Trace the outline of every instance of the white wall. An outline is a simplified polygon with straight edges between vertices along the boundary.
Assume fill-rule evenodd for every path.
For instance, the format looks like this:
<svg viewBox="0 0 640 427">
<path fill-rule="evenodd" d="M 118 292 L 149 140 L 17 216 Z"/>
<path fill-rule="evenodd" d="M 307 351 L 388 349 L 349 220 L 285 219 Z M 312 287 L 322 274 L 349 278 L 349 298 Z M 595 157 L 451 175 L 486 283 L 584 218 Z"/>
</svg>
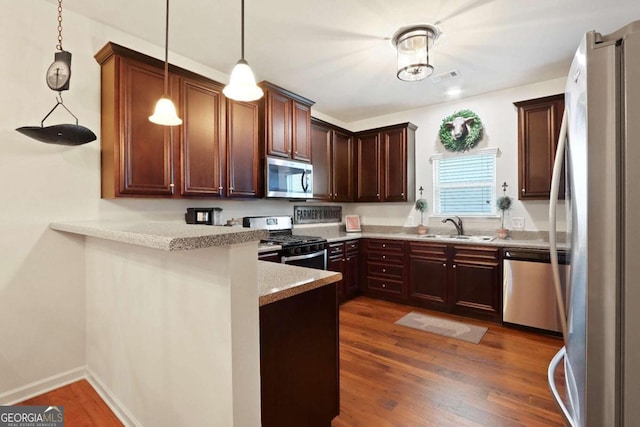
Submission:
<svg viewBox="0 0 640 427">
<path fill-rule="evenodd" d="M 433 154 L 446 152 L 438 138 L 438 133 L 443 119 L 456 111 L 467 109 L 474 111 L 480 118 L 484 126 L 484 137 L 476 148 L 498 147 L 501 153 L 497 161 L 497 180 L 498 188 L 505 180 L 509 186 L 507 193 L 513 198 L 515 203 L 505 219 L 505 226 L 511 229 L 510 218 L 514 216 L 524 217 L 526 230 L 548 230 L 548 201 L 532 201 L 522 202 L 517 200 L 518 172 L 517 163 L 518 159 L 517 112 L 513 102 L 555 94 L 564 92 L 565 77 L 552 80 L 439 104 L 352 123 L 349 128 L 355 131 L 409 121 L 417 125 L 416 138 L 416 189 L 421 186 L 425 189 L 423 196 L 429 201 L 430 211 L 433 204 L 433 190 L 432 167 L 429 159 Z M 350 205 L 349 212 L 361 215 L 363 224 L 398 225 L 412 226 L 419 223 L 419 213 L 414 211 L 412 203 L 396 204 L 371 204 Z M 470 229 L 494 229 L 498 227 L 499 218 L 465 218 Z M 441 226 L 439 217 L 431 218 L 427 225 Z M 564 213 L 561 208 L 558 213 L 558 219 L 564 219 Z M 432 85 L 428 81 L 417 84 Z"/>
</svg>

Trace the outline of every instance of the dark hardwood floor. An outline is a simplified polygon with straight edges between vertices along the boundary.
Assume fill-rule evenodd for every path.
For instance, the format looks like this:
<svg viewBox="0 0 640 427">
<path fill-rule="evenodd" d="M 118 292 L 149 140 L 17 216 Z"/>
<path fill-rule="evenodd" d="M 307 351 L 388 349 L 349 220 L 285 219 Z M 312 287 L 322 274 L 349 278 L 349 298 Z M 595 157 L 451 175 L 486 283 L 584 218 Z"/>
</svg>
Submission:
<svg viewBox="0 0 640 427">
<path fill-rule="evenodd" d="M 548 363 L 562 345 L 561 339 L 536 334 L 485 322 L 458 317 L 363 297 L 359 297 L 342 305 L 340 311 L 341 414 L 332 422 L 332 427 L 344 427 L 501 426 L 563 426 L 562 420 L 548 389 L 546 374 Z M 478 345 L 397 325 L 393 323 L 411 311 L 420 311 L 490 328 Z"/>
<path fill-rule="evenodd" d="M 364 297 L 359 297 L 342 305 L 340 311 L 341 414 L 333 420 L 332 427 L 344 427 L 509 426 L 564 426 L 548 390 L 546 376 L 547 364 L 562 344 L 560 339 L 536 334 L 490 323 L 452 316 Z M 23 402 L 29 405 L 65 405 L 66 427 L 123 426 L 87 382 L 83 380 Z M 393 323 L 410 311 L 421 311 L 490 328 L 478 345 L 397 325 Z"/>
</svg>

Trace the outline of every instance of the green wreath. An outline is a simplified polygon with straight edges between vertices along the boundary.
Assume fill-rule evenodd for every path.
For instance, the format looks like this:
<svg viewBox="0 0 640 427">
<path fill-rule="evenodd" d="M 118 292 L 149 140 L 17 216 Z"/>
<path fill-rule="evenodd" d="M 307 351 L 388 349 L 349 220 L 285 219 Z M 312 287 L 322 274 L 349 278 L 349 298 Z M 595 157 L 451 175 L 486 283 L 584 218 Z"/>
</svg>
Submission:
<svg viewBox="0 0 640 427">
<path fill-rule="evenodd" d="M 440 140 L 447 151 L 460 152 L 469 150 L 477 145 L 482 138 L 483 134 L 483 126 L 479 117 L 475 113 L 470 110 L 461 110 L 443 119 L 439 133 Z M 466 119 L 473 119 L 465 125 L 468 127 L 468 134 L 462 136 L 458 139 L 455 138 L 451 129 L 453 121 L 459 117 Z"/>
</svg>

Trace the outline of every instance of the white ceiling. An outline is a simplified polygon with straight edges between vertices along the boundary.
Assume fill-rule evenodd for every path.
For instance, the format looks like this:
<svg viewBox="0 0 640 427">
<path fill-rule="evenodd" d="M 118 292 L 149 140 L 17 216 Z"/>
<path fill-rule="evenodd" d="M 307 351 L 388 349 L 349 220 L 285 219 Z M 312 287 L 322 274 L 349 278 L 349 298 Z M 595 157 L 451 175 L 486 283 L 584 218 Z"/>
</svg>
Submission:
<svg viewBox="0 0 640 427">
<path fill-rule="evenodd" d="M 453 87 L 461 88 L 463 97 L 564 76 L 583 33 L 592 29 L 607 34 L 640 17 L 640 0 L 344 0 L 246 0 L 246 57 L 258 80 L 268 80 L 315 101 L 318 110 L 344 122 L 350 122 L 445 101 L 449 99 L 446 91 Z M 174 0 L 170 6 L 170 50 L 220 71 L 229 72 L 240 56 L 240 0 Z M 64 0 L 63 7 L 161 46 L 164 42 L 165 0 Z M 390 39 L 398 28 L 417 23 L 434 24 L 443 32 L 430 53 L 436 75 L 457 69 L 460 78 L 434 83 L 428 79 L 418 82 L 401 82 L 395 77 L 396 55 Z"/>
</svg>

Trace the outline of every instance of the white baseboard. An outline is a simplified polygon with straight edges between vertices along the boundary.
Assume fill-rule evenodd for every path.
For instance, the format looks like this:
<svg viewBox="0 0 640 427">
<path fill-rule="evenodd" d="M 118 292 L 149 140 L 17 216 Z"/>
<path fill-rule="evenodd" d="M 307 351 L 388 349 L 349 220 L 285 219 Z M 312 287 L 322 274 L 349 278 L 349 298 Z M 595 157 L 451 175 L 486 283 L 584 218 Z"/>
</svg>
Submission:
<svg viewBox="0 0 640 427">
<path fill-rule="evenodd" d="M 122 403 L 110 390 L 92 369 L 86 368 L 86 378 L 103 400 L 126 427 L 142 427 L 142 425 L 126 408 Z"/>
<path fill-rule="evenodd" d="M 77 368 L 46 378 L 0 394 L 0 405 L 12 405 L 23 401 L 58 388 L 79 380 L 86 378 L 87 369 L 85 365 Z"/>
</svg>

